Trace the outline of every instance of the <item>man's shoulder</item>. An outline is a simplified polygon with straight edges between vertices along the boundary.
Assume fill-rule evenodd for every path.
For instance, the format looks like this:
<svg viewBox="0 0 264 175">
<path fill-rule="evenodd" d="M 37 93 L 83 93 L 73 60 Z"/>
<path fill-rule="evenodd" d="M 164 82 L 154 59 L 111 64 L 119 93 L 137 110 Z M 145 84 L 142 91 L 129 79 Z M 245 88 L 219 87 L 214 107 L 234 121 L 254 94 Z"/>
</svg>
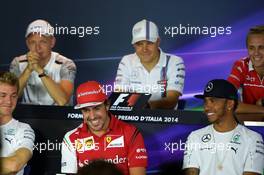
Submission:
<svg viewBox="0 0 264 175">
<path fill-rule="evenodd" d="M 248 67 L 248 66 L 250 59 L 249 57 L 245 57 L 241 58 L 237 60 L 236 60 L 234 64 L 236 65 L 240 65 L 244 67 Z"/>
<path fill-rule="evenodd" d="M 261 139 L 262 141 L 262 137 L 261 134 L 257 133 L 257 132 L 250 129 L 244 126 L 240 125 L 239 126 L 239 131 L 245 139 L 250 140 L 257 140 Z"/>
<path fill-rule="evenodd" d="M 13 119 L 13 122 L 12 120 L 14 126 L 18 127 L 19 128 L 31 128 L 31 126 L 27 123 L 25 123 L 15 119 Z"/>
<path fill-rule="evenodd" d="M 16 61 L 20 63 L 28 62 L 26 55 L 27 54 L 23 54 L 23 55 L 18 56 L 13 59 L 13 61 Z"/>
<path fill-rule="evenodd" d="M 58 64 L 63 64 L 70 63 L 74 64 L 73 60 L 62 55 L 56 52 L 52 52 L 52 54 L 55 58 L 55 63 Z"/>
<path fill-rule="evenodd" d="M 200 138 L 198 137 L 203 137 L 205 135 L 210 135 L 212 130 L 212 125 L 207 125 L 209 126 L 206 126 L 202 128 L 195 130 L 191 132 L 190 136 Z"/>
<path fill-rule="evenodd" d="M 183 62 L 184 62 L 182 58 L 176 55 L 171 54 L 167 53 L 164 53 L 163 51 L 162 55 L 164 55 L 160 58 L 166 59 L 170 58 L 169 59 L 170 64 L 168 65 L 176 66 L 173 64 L 183 64 Z"/>
<path fill-rule="evenodd" d="M 33 133 L 32 132 L 34 133 L 34 131 L 29 124 L 22 122 L 19 121 L 15 119 L 12 119 L 11 123 L 9 125 L 8 130 L 13 131 L 15 135 L 16 134 L 21 134 L 25 132 L 29 132 Z"/>
<path fill-rule="evenodd" d="M 115 117 L 117 116 L 112 116 L 115 121 L 116 125 L 115 127 L 118 128 L 123 129 L 121 130 L 125 131 L 125 133 L 132 131 L 133 132 L 138 129 L 133 125 L 124 121 L 123 121 L 119 119 Z"/>
<path fill-rule="evenodd" d="M 134 54 L 130 54 L 123 56 L 120 62 L 122 64 L 126 64 L 130 65 L 130 66 L 135 64 L 137 60 L 138 57 L 137 57 L 136 53 L 132 53 Z"/>
<path fill-rule="evenodd" d="M 167 57 L 170 57 L 171 59 L 178 60 L 182 60 L 182 57 L 169 53 L 165 52 L 162 53 Z"/>
<path fill-rule="evenodd" d="M 78 134 L 79 136 L 80 130 L 83 126 L 83 123 L 81 124 L 77 127 L 69 131 L 67 131 L 64 137 L 64 138 L 68 138 L 76 136 L 77 138 Z"/>
</svg>

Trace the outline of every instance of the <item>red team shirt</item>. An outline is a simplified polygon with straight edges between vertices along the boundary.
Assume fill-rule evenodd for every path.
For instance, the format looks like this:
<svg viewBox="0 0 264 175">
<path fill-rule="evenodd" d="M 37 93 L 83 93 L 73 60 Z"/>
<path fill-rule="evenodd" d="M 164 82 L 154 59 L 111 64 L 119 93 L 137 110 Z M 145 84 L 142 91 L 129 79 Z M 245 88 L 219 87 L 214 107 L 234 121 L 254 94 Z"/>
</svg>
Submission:
<svg viewBox="0 0 264 175">
<path fill-rule="evenodd" d="M 97 159 L 103 159 L 106 161 L 114 164 L 123 171 L 124 174 L 128 175 L 130 167 L 147 167 L 147 155 L 146 150 L 144 144 L 143 138 L 139 131 L 133 126 L 117 119 L 115 116 L 111 115 L 111 119 L 108 130 L 103 136 L 99 137 L 90 132 L 87 128 L 87 124 L 82 124 L 75 129 L 67 133 L 64 138 L 62 145 L 62 164 L 61 171 L 64 173 L 76 173 L 78 168 L 84 166 L 85 164 L 89 164 L 89 161 Z"/>
<path fill-rule="evenodd" d="M 250 58 L 246 57 L 235 62 L 232 69 L 230 76 L 228 77 L 228 81 L 232 83 L 237 89 L 241 87 L 242 89 L 242 101 L 245 103 L 252 104 L 256 104 L 256 101 L 264 97 L 264 78 L 261 79 L 255 70 L 251 61 Z"/>
</svg>

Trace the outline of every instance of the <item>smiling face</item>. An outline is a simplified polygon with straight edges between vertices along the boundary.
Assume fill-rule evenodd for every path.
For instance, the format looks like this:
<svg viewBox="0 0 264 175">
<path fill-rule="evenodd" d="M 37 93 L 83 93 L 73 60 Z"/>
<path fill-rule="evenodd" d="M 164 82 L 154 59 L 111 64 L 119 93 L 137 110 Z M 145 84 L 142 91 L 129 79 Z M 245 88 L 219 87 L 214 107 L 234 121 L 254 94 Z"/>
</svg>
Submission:
<svg viewBox="0 0 264 175">
<path fill-rule="evenodd" d="M 264 34 L 252 34 L 250 35 L 249 36 L 247 42 L 248 53 L 251 60 L 253 64 L 255 69 L 264 69 Z"/>
<path fill-rule="evenodd" d="M 204 100 L 204 111 L 207 116 L 209 122 L 212 123 L 218 123 L 224 120 L 225 120 L 227 112 L 227 99 L 222 98 L 210 97 L 205 97 Z"/>
<path fill-rule="evenodd" d="M 16 86 L 8 85 L 10 84 L 0 82 L 0 117 L 2 121 L 2 118 L 6 118 L 8 120 L 12 118 L 12 114 L 16 106 L 18 98 L 18 93 L 17 88 Z"/>
<path fill-rule="evenodd" d="M 141 63 L 144 64 L 150 64 L 157 61 L 159 58 L 160 53 L 159 51 L 159 47 L 160 41 L 158 38 L 156 42 L 145 41 L 147 40 L 145 40 L 136 42 L 133 46 L 134 46 L 136 54 L 137 54 L 140 59 Z"/>
<path fill-rule="evenodd" d="M 81 109 L 83 115 L 84 121 L 87 125 L 90 131 L 94 133 L 94 134 L 98 134 L 100 135 L 104 133 L 107 129 L 110 122 L 110 118 L 108 114 L 108 108 L 107 104 L 103 103 L 97 106 L 85 107 Z"/>
</svg>

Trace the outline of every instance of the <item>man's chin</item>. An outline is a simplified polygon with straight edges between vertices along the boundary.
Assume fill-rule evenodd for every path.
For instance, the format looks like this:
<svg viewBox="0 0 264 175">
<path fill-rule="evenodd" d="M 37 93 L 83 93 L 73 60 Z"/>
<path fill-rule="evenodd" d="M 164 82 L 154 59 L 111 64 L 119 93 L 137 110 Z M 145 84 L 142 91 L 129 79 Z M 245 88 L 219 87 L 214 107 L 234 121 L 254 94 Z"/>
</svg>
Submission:
<svg viewBox="0 0 264 175">
<path fill-rule="evenodd" d="M 216 118 L 214 117 L 207 117 L 207 119 L 210 123 L 214 123 L 216 120 Z"/>
<path fill-rule="evenodd" d="M 102 130 L 102 126 L 101 125 L 95 126 L 88 125 L 89 129 L 93 131 L 97 131 L 97 132 Z"/>
<path fill-rule="evenodd" d="M 3 116 L 9 116 L 10 115 L 11 117 L 13 110 L 11 109 L 2 110 L 4 109 L 0 110 L 0 115 Z"/>
</svg>

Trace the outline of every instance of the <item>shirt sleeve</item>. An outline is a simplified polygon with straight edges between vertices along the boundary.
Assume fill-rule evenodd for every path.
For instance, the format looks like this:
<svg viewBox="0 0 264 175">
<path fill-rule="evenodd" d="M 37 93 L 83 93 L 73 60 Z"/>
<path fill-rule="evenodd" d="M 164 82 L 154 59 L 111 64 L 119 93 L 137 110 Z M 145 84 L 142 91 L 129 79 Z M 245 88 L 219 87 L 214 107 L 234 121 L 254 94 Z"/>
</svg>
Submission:
<svg viewBox="0 0 264 175">
<path fill-rule="evenodd" d="M 148 157 L 147 156 L 147 152 L 145 147 L 143 138 L 141 134 L 138 129 L 135 129 L 132 135 L 131 136 L 129 145 L 128 156 L 128 166 L 131 167 L 147 167 L 147 161 Z"/>
<path fill-rule="evenodd" d="M 9 71 L 13 73 L 18 77 L 19 77 L 21 73 L 19 69 L 19 63 L 17 59 L 15 58 L 14 58 L 11 63 L 10 66 Z"/>
<path fill-rule="evenodd" d="M 168 64 L 168 74 L 167 72 L 168 81 L 167 90 L 175 90 L 182 94 L 183 92 L 185 76 L 185 66 L 183 61 L 182 58 L 178 57 L 177 56 L 174 60 L 175 56 L 172 56 L 172 58 L 170 58 L 170 60 Z"/>
<path fill-rule="evenodd" d="M 125 58 L 127 57 L 123 57 L 119 64 L 117 71 L 117 72 L 115 80 L 114 89 L 116 91 L 122 91 L 126 92 L 130 90 L 127 90 L 129 89 L 130 83 L 130 79 L 128 64 L 129 64 L 127 59 Z M 129 88 L 127 89 L 125 88 Z"/>
<path fill-rule="evenodd" d="M 20 125 L 19 128 L 20 128 L 18 132 L 17 139 L 16 137 L 17 143 L 17 149 L 22 148 L 26 148 L 32 152 L 33 152 L 33 150 L 35 138 L 34 130 L 27 124 L 22 124 L 24 125 Z"/>
<path fill-rule="evenodd" d="M 76 67 L 75 63 L 71 60 L 67 60 L 64 64 L 63 62 L 60 72 L 60 75 L 62 80 L 68 80 L 72 82 L 73 84 L 75 79 L 76 73 Z"/>
<path fill-rule="evenodd" d="M 252 141 L 250 141 L 249 149 L 247 155 L 244 170 L 244 172 L 255 172 L 261 174 L 263 173 L 264 167 L 264 146 L 263 137 L 262 139 L 261 135 L 257 134 L 257 137 L 251 137 L 252 139 Z"/>
<path fill-rule="evenodd" d="M 77 173 L 78 168 L 77 167 L 77 158 L 75 148 L 73 144 L 71 142 L 69 138 L 67 138 L 67 135 L 66 135 L 63 140 L 62 144 L 61 153 L 61 172 L 64 173 Z"/>
<path fill-rule="evenodd" d="M 237 89 L 243 84 L 245 77 L 243 75 L 243 62 L 242 64 L 241 60 L 237 61 L 236 61 L 233 66 L 230 74 L 227 80 L 234 85 Z"/>
<path fill-rule="evenodd" d="M 199 159 L 198 148 L 199 142 L 197 142 L 193 133 L 192 133 L 188 136 L 184 153 L 183 168 L 183 169 L 190 168 L 199 168 Z"/>
</svg>

